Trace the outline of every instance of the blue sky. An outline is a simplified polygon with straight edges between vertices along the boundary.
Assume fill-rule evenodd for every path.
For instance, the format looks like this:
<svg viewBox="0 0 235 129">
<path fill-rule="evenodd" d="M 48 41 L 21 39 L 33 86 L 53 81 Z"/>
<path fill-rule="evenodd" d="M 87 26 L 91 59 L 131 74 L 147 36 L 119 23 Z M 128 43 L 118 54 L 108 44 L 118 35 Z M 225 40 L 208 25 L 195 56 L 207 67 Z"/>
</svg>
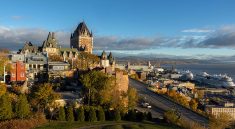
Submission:
<svg viewBox="0 0 235 129">
<path fill-rule="evenodd" d="M 79 23 L 84 20 L 88 26 L 94 32 L 95 38 L 94 43 L 95 49 L 99 50 L 104 49 L 109 50 L 113 50 L 137 54 L 142 52 L 147 53 L 149 52 L 157 54 L 186 55 L 196 56 L 199 55 L 235 55 L 235 0 L 147 0 L 68 0 L 10 0 L 2 0 L 0 6 L 0 47 L 6 47 L 11 48 L 13 43 L 16 47 L 21 47 L 25 40 L 29 40 L 38 45 L 46 38 L 48 31 L 53 31 L 57 32 L 58 40 L 63 45 L 68 46 L 69 42 L 69 35 Z M 122 47 L 126 45 L 128 47 Z"/>
</svg>

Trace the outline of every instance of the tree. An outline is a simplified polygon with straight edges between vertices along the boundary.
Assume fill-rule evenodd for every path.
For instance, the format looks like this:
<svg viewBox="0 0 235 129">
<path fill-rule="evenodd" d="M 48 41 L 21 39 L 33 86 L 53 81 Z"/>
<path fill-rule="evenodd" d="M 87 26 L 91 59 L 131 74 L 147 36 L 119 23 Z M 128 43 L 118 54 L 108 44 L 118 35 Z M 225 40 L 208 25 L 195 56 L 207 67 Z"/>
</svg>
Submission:
<svg viewBox="0 0 235 129">
<path fill-rule="evenodd" d="M 66 119 L 66 120 L 70 122 L 74 121 L 74 117 L 73 108 L 74 107 L 70 106 L 67 108 Z"/>
<path fill-rule="evenodd" d="M 229 127 L 231 123 L 232 118 L 230 114 L 225 113 L 221 113 L 216 116 L 212 115 L 209 117 L 209 125 L 210 129 L 224 129 Z"/>
<path fill-rule="evenodd" d="M 136 112 L 133 110 L 129 110 L 127 114 L 127 120 L 131 121 L 135 121 L 136 119 Z"/>
<path fill-rule="evenodd" d="M 180 119 L 180 117 L 178 113 L 174 110 L 170 110 L 166 112 L 165 111 L 164 116 L 165 120 L 170 123 L 177 124 L 178 124 L 178 123 Z"/>
<path fill-rule="evenodd" d="M 63 58 L 59 55 L 51 55 L 50 53 L 49 57 L 49 61 L 63 61 Z"/>
<path fill-rule="evenodd" d="M 121 119 L 120 111 L 117 109 L 115 110 L 114 111 L 114 120 L 116 121 L 120 121 Z"/>
<path fill-rule="evenodd" d="M 55 100 L 60 98 L 60 95 L 54 92 L 54 90 L 52 88 L 51 84 L 47 83 L 43 84 L 40 84 L 32 87 L 31 96 L 31 104 L 39 109 L 42 109 L 43 113 L 46 107 L 47 108 L 48 106 L 48 108 L 52 105 Z"/>
<path fill-rule="evenodd" d="M 88 117 L 88 121 L 92 122 L 97 121 L 96 113 L 93 107 L 91 107 L 89 111 Z"/>
<path fill-rule="evenodd" d="M 16 101 L 15 112 L 17 117 L 22 119 L 26 117 L 30 114 L 30 106 L 28 102 L 27 97 L 23 94 L 22 93 L 19 97 L 17 103 Z"/>
<path fill-rule="evenodd" d="M 85 120 L 85 114 L 84 109 L 85 108 L 81 107 L 77 110 L 77 120 L 80 122 L 84 122 Z"/>
<path fill-rule="evenodd" d="M 198 104 L 196 100 L 195 99 L 191 99 L 189 103 L 190 108 L 193 110 L 197 110 Z"/>
<path fill-rule="evenodd" d="M 197 91 L 198 97 L 198 99 L 203 99 L 204 97 L 204 91 L 203 90 L 199 90 Z"/>
<path fill-rule="evenodd" d="M 5 84 L 1 83 L 0 84 L 0 97 L 5 94 L 7 89 Z"/>
<path fill-rule="evenodd" d="M 131 86 L 128 90 L 128 105 L 129 109 L 134 109 L 136 106 L 137 100 L 138 102 L 138 97 L 137 92 L 135 88 L 131 88 Z"/>
<path fill-rule="evenodd" d="M 59 112 L 57 120 L 63 121 L 67 120 L 65 118 L 65 112 L 64 107 L 60 107 L 59 110 Z"/>
<path fill-rule="evenodd" d="M 147 120 L 151 121 L 152 119 L 152 114 L 153 113 L 149 112 L 147 114 Z"/>
<path fill-rule="evenodd" d="M 0 101 L 0 120 L 4 120 L 11 119 L 13 115 L 12 108 L 11 99 L 10 99 L 8 94 L 5 94 L 1 96 Z"/>
<path fill-rule="evenodd" d="M 97 114 L 98 121 L 105 121 L 105 113 L 102 107 L 100 107 Z"/>
</svg>

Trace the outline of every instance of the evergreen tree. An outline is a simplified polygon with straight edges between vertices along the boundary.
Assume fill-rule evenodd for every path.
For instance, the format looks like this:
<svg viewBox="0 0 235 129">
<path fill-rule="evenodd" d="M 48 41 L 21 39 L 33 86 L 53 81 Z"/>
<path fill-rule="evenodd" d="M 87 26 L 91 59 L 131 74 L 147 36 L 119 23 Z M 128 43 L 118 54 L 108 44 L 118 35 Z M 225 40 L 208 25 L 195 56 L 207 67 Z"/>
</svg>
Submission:
<svg viewBox="0 0 235 129">
<path fill-rule="evenodd" d="M 98 118 L 98 121 L 105 121 L 105 113 L 102 107 L 100 108 L 99 109 L 97 114 Z"/>
<path fill-rule="evenodd" d="M 59 112 L 59 114 L 57 120 L 64 121 L 65 121 L 65 112 L 64 107 L 60 107 Z"/>
<path fill-rule="evenodd" d="M 114 111 L 114 120 L 116 121 L 120 121 L 121 119 L 120 111 L 117 109 Z"/>
<path fill-rule="evenodd" d="M 8 94 L 3 94 L 5 95 L 1 96 L 0 101 L 0 120 L 4 120 L 11 119 L 13 115 L 12 108 L 11 99 L 10 99 Z"/>
<path fill-rule="evenodd" d="M 27 97 L 23 94 L 22 93 L 19 97 L 17 103 L 16 101 L 15 112 L 17 117 L 22 119 L 28 116 L 30 112 L 30 106 L 28 102 Z"/>
<path fill-rule="evenodd" d="M 149 112 L 147 114 L 147 120 L 151 121 L 152 119 L 152 114 L 153 113 Z"/>
<path fill-rule="evenodd" d="M 127 115 L 127 120 L 131 121 L 135 121 L 136 119 L 136 112 L 133 110 L 129 110 L 128 114 Z"/>
<path fill-rule="evenodd" d="M 77 120 L 80 122 L 84 122 L 85 120 L 85 115 L 84 108 L 82 107 L 80 107 L 77 112 Z"/>
<path fill-rule="evenodd" d="M 70 122 L 74 121 L 74 117 L 73 108 L 72 106 L 69 106 L 67 110 L 67 112 L 66 117 L 67 115 L 66 120 Z"/>
<path fill-rule="evenodd" d="M 96 113 L 94 109 L 94 108 L 91 107 L 89 111 L 88 121 L 93 122 L 97 120 Z"/>
</svg>

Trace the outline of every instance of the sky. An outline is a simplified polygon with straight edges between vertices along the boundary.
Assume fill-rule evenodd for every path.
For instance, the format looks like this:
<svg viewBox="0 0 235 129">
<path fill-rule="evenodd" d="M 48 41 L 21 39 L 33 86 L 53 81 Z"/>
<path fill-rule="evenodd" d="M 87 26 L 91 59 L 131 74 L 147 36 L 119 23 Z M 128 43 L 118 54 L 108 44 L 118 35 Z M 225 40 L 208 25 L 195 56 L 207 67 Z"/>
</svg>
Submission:
<svg viewBox="0 0 235 129">
<path fill-rule="evenodd" d="M 88 27 L 94 33 L 94 48 L 97 52 L 102 50 L 111 51 L 125 55 L 139 55 L 143 54 L 160 55 L 188 56 L 200 58 L 215 56 L 235 56 L 235 0 L 146 0 L 19 0 L 0 0 L 0 48 L 8 48 L 12 50 L 17 50 L 21 48 L 26 41 L 30 41 L 34 44 L 40 46 L 47 36 L 48 32 L 56 31 L 56 37 L 58 41 L 62 46 L 69 47 L 69 39 L 71 34 L 80 22 L 85 21 Z"/>
</svg>

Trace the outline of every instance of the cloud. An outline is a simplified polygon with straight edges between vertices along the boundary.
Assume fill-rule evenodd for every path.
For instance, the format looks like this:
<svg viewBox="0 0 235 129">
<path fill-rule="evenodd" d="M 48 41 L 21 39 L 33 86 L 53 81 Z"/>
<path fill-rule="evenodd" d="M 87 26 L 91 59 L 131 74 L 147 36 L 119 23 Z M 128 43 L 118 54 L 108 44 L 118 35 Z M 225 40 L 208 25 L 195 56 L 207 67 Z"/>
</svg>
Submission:
<svg viewBox="0 0 235 129">
<path fill-rule="evenodd" d="M 207 36 L 207 38 L 203 41 L 198 44 L 198 47 L 209 48 L 207 47 L 212 48 L 235 48 L 235 26 L 233 25 L 229 25 L 231 26 L 224 26 L 219 29 L 213 33 Z"/>
<path fill-rule="evenodd" d="M 213 32 L 202 35 L 201 34 L 195 35 L 166 36 L 144 37 L 129 37 L 107 36 L 94 36 L 94 50 L 116 50 L 121 51 L 130 50 L 134 51 L 135 50 L 154 50 L 160 48 L 186 48 L 184 49 L 191 48 L 230 48 L 235 49 L 235 25 L 226 25 L 228 26 L 223 26 L 219 28 Z M 21 49 L 26 41 L 30 41 L 34 44 L 40 46 L 42 45 L 42 43 L 47 37 L 49 30 L 40 28 L 13 28 L 4 26 L 0 26 L 0 48 L 7 48 L 12 50 L 16 50 Z M 61 46 L 69 47 L 70 39 L 70 33 L 63 31 L 55 31 L 56 38 Z"/>
<path fill-rule="evenodd" d="M 46 40 L 47 36 L 49 32 L 48 30 L 39 28 L 13 28 L 2 26 L 0 26 L 0 48 L 7 48 L 11 50 L 16 50 L 21 49 L 26 41 L 30 41 L 34 44 L 40 46 L 41 46 L 43 41 Z M 56 31 L 55 34 L 58 41 L 60 45 L 69 47 L 69 34 L 68 32 L 60 31 Z"/>
<path fill-rule="evenodd" d="M 100 49 L 117 50 L 136 50 L 149 49 L 158 47 L 162 45 L 164 38 L 159 37 L 151 38 L 120 38 L 113 36 L 104 36 L 102 37 L 95 37 L 94 40 L 95 49 Z"/>
<path fill-rule="evenodd" d="M 223 26 L 214 31 L 210 30 L 211 33 L 210 33 L 203 35 L 191 35 L 168 37 L 154 37 L 148 38 L 150 37 L 134 38 L 123 38 L 112 36 L 108 36 L 96 37 L 94 40 L 95 49 L 114 50 L 136 50 L 153 49 L 165 47 L 170 48 L 223 48 L 235 48 L 235 26 L 233 25 L 226 25 L 228 26 Z M 209 28 L 208 30 L 197 30 L 197 32 L 209 32 Z M 194 32 L 196 32 L 196 29 L 194 29 Z M 193 30 L 190 31 L 193 32 Z"/>
<path fill-rule="evenodd" d="M 192 29 L 188 29 L 180 31 L 182 32 L 189 33 L 206 33 L 213 32 L 216 30 L 208 29 L 203 29 L 196 28 Z"/>
<path fill-rule="evenodd" d="M 16 20 L 20 20 L 24 17 L 22 16 L 11 16 L 11 19 Z"/>
</svg>

